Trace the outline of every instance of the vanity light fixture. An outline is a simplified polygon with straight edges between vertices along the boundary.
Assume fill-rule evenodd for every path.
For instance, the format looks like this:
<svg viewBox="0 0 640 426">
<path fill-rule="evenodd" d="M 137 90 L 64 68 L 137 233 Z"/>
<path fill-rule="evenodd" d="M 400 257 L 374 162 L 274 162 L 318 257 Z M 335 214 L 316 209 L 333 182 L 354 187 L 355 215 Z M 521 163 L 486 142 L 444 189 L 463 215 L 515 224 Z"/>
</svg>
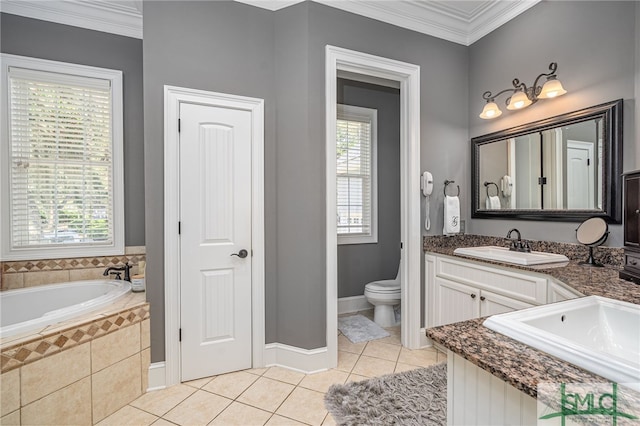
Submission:
<svg viewBox="0 0 640 426">
<path fill-rule="evenodd" d="M 549 99 L 563 95 L 566 91 L 556 76 L 557 67 L 557 63 L 553 62 L 549 66 L 550 72 L 539 74 L 530 88 L 516 78 L 512 81 L 513 88 L 507 88 L 495 94 L 489 91 L 485 92 L 482 96 L 487 102 L 484 107 L 482 113 L 478 116 L 483 119 L 492 119 L 500 116 L 502 112 L 494 100 L 503 93 L 511 93 L 512 95 L 505 100 L 508 110 L 515 110 L 524 108 L 536 102 L 540 99 Z M 542 77 L 546 77 L 547 81 L 542 86 L 538 86 L 538 83 Z"/>
</svg>

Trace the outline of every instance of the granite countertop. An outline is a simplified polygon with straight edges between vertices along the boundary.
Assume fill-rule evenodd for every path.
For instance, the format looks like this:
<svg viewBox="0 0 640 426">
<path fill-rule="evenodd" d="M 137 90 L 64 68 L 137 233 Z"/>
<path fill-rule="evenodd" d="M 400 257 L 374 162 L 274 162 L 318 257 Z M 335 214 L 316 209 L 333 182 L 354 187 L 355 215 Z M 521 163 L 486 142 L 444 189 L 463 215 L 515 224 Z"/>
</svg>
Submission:
<svg viewBox="0 0 640 426">
<path fill-rule="evenodd" d="M 537 396 L 537 384 L 541 382 L 607 382 L 608 380 L 487 328 L 482 325 L 485 317 L 427 329 L 427 336 L 434 341 L 534 398 Z M 603 256 L 611 263 L 603 268 L 597 268 L 580 266 L 576 260 L 581 258 L 581 253 L 568 253 L 555 247 L 555 252 L 559 252 L 574 260 L 555 265 L 525 266 L 483 260 L 453 254 L 454 248 L 484 245 L 502 245 L 493 240 L 480 237 L 475 239 L 466 237 L 456 240 L 447 240 L 445 244 L 441 238 L 425 238 L 424 251 L 459 258 L 480 263 L 491 264 L 548 275 L 552 279 L 574 289 L 585 296 L 594 295 L 622 300 L 640 305 L 640 285 L 618 278 L 620 256 L 619 249 L 610 249 Z M 540 245 L 532 247 L 536 250 L 541 250 Z M 576 245 L 568 245 L 569 252 Z M 575 250 L 580 251 L 583 247 L 577 246 Z"/>
</svg>

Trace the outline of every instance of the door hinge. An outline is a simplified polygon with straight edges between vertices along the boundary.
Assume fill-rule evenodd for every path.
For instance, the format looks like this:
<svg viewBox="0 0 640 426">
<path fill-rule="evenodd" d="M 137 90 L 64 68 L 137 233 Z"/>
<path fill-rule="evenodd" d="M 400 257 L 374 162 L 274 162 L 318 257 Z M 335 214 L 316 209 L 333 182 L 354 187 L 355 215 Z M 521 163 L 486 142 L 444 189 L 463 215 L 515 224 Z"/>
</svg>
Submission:
<svg viewBox="0 0 640 426">
<path fill-rule="evenodd" d="M 590 166 L 590 160 L 591 159 L 587 158 L 587 166 Z"/>
<path fill-rule="evenodd" d="M 182 331 L 180 327 L 179 332 L 179 340 L 181 343 L 182 337 Z"/>
<path fill-rule="evenodd" d="M 400 243 L 400 248 L 403 249 L 403 242 Z"/>
<path fill-rule="evenodd" d="M 181 130 L 181 119 L 178 119 L 178 132 L 182 131 Z"/>
<path fill-rule="evenodd" d="M 181 223 L 179 220 L 178 225 L 178 233 L 180 236 L 181 232 Z"/>
<path fill-rule="evenodd" d="M 545 177 L 539 177 L 538 180 L 538 184 L 541 185 L 546 185 L 547 183 L 547 178 Z"/>
</svg>

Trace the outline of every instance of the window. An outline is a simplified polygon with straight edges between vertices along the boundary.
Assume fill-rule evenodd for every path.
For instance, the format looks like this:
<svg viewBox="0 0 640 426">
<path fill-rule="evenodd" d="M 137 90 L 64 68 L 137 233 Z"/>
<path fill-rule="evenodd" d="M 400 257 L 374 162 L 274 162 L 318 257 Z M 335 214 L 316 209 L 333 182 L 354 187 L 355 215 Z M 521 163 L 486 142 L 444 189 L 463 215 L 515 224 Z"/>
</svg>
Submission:
<svg viewBox="0 0 640 426">
<path fill-rule="evenodd" d="M 377 111 L 373 109 L 338 104 L 337 113 L 337 220 L 338 244 L 348 244 L 377 243 L 377 188 L 376 157 Z"/>
<path fill-rule="evenodd" d="M 16 260 L 120 254 L 124 253 L 122 110 L 122 73 L 118 71 L 2 54 L 2 106 L 2 126 L 4 133 L 2 138 L 0 168 L 1 183 L 0 236 L 3 260 Z"/>
</svg>

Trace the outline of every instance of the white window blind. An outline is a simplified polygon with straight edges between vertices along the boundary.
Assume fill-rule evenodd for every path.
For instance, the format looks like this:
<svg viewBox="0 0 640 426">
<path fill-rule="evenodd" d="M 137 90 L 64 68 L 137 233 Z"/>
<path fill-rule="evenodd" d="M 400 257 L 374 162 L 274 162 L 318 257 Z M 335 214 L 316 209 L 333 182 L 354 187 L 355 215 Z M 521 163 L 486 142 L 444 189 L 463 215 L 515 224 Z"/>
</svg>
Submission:
<svg viewBox="0 0 640 426">
<path fill-rule="evenodd" d="M 340 243 L 358 243 L 377 242 L 377 237 L 375 191 L 375 154 L 376 110 L 339 104 L 337 122 L 337 230 Z"/>
<path fill-rule="evenodd" d="M 9 99 L 10 165 L 10 195 L 9 204 L 11 249 L 57 245 L 114 245 L 114 189 L 113 174 L 114 158 L 112 138 L 113 116 L 111 82 L 104 79 L 92 78 L 13 67 L 9 67 L 8 76 Z"/>
</svg>

